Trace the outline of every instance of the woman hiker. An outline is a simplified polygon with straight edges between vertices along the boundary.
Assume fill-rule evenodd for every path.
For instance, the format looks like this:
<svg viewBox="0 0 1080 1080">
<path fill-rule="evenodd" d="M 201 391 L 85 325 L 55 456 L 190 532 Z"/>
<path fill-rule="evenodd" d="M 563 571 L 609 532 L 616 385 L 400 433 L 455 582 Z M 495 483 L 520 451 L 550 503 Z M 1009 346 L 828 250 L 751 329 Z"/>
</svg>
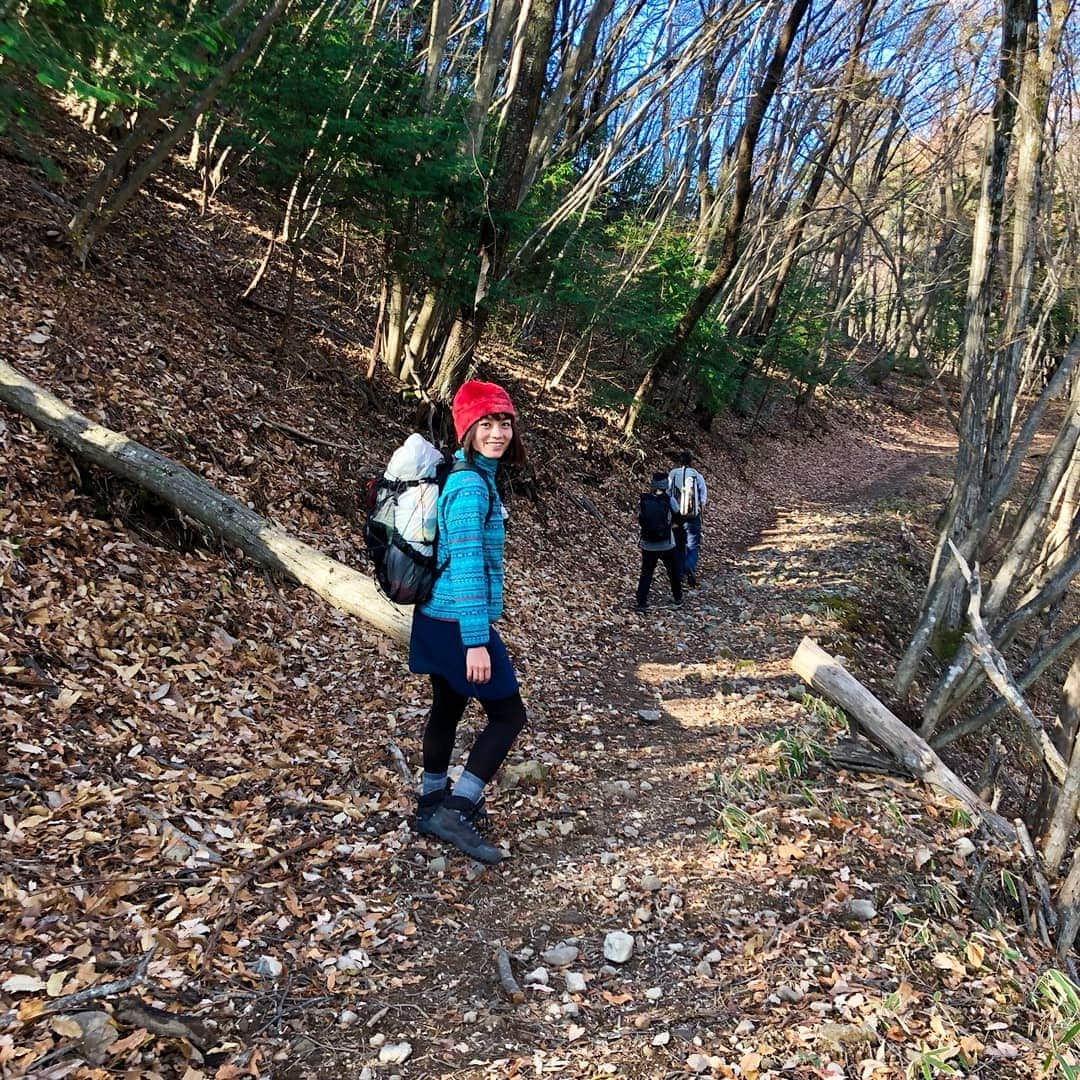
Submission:
<svg viewBox="0 0 1080 1080">
<path fill-rule="evenodd" d="M 503 610 L 504 511 L 494 481 L 499 462 L 523 464 L 526 450 L 515 428 L 516 412 L 507 391 L 495 384 L 470 380 L 462 385 L 451 402 L 455 432 L 461 447 L 454 456 L 474 468 L 452 470 L 437 501 L 439 573 L 430 599 L 415 609 L 411 632 L 409 670 L 431 676 L 432 705 L 423 740 L 423 775 L 416 816 L 417 831 L 446 840 L 467 855 L 486 863 L 498 863 L 503 852 L 483 838 L 476 825 L 485 816 L 482 805 L 484 787 L 497 772 L 527 718 L 512 664 L 494 624 Z M 480 700 L 488 722 L 474 743 L 461 776 L 450 790 L 447 776 L 457 729 L 470 697 Z"/>
</svg>

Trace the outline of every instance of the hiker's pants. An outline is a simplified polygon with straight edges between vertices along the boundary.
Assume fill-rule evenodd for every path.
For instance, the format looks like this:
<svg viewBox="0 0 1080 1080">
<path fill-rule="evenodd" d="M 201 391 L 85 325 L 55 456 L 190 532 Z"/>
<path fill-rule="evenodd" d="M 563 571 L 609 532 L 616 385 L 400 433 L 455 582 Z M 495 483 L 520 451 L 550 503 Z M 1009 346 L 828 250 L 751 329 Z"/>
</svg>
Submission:
<svg viewBox="0 0 1080 1080">
<path fill-rule="evenodd" d="M 665 551 L 642 550 L 642 566 L 636 596 L 636 606 L 645 607 L 657 563 L 662 561 L 668 574 L 673 599 L 678 602 L 682 600 L 682 588 L 679 571 L 677 548 L 672 548 Z"/>
<path fill-rule="evenodd" d="M 696 573 L 700 551 L 701 527 L 701 521 L 699 517 L 685 520 L 683 526 L 685 533 L 685 549 L 682 567 L 682 577 L 692 573 Z"/>
</svg>

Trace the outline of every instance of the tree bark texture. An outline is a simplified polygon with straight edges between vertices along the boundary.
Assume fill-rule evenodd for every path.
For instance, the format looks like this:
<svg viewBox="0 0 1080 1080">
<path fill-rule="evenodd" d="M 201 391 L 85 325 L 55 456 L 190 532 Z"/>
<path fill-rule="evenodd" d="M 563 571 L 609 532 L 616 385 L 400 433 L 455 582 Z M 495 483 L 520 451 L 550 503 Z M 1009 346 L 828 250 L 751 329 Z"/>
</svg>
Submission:
<svg viewBox="0 0 1080 1080">
<path fill-rule="evenodd" d="M 966 636 L 970 648 L 985 670 L 990 682 L 1022 723 L 1022 732 L 1032 750 L 1039 756 L 1056 781 L 1063 782 L 1067 771 L 1067 764 L 1028 705 L 1012 677 L 1003 657 L 990 638 L 981 614 L 981 588 L 977 563 L 972 570 L 958 552 L 954 544 L 950 544 L 952 553 L 958 564 L 969 589 L 968 618 L 972 633 Z"/>
<path fill-rule="evenodd" d="M 964 610 L 962 581 L 949 572 L 948 541 L 965 537 L 985 503 L 1003 463 L 990 460 L 990 431 L 994 410 L 1014 406 L 1003 398 L 1010 382 L 999 361 L 1004 359 L 990 341 L 990 329 L 995 267 L 1000 245 L 1008 168 L 1027 39 L 1027 26 L 1031 11 L 1031 0 L 1003 0 L 1001 45 L 997 89 L 987 137 L 980 200 L 972 237 L 972 252 L 965 312 L 961 384 L 960 441 L 951 498 L 935 555 L 927 592 L 944 589 L 938 624 L 941 630 L 954 631 L 960 626 Z"/>
<path fill-rule="evenodd" d="M 412 613 L 390 603 L 378 591 L 371 577 L 336 561 L 250 510 L 238 501 L 222 493 L 187 468 L 120 433 L 95 424 L 0 359 L 0 400 L 26 417 L 81 458 L 141 486 L 204 525 L 262 565 L 301 583 L 332 604 L 400 643 L 408 642 Z"/>
<path fill-rule="evenodd" d="M 1029 495 L 1001 555 L 986 598 L 983 614 L 993 628 L 992 636 L 1000 638 L 1003 621 L 999 616 L 1009 595 L 1024 584 L 1025 575 L 1029 577 L 1039 541 L 1054 530 L 1050 512 L 1055 493 L 1067 478 L 1080 452 L 1080 386 L 1075 386 L 1052 446 L 1043 459 Z M 966 644 L 961 646 L 927 700 L 923 710 L 922 735 L 929 738 L 936 732 L 947 715 L 958 707 L 978 682 L 971 649 Z M 1035 579 L 1046 578 L 1073 550 L 1068 533 L 1055 561 L 1036 568 Z M 1073 364 L 1080 349 L 1079 338 L 1066 356 L 1065 364 Z M 1019 446 L 1031 425 L 1025 423 Z M 992 512 L 1000 500 L 995 498 L 988 509 Z M 1003 649 L 1008 642 L 998 641 L 998 647 Z M 1059 381 L 1064 381 L 1064 373 L 1059 371 Z"/>
<path fill-rule="evenodd" d="M 493 281 L 498 279 L 507 260 L 505 245 L 507 231 L 501 219 L 518 208 L 526 191 L 525 181 L 530 145 L 540 110 L 558 6 L 556 0 L 531 0 L 525 19 L 516 81 L 511 89 L 499 138 L 499 147 L 491 181 L 491 195 L 487 209 L 479 225 L 478 249 L 479 268 L 472 300 L 460 306 L 445 338 L 433 340 L 440 354 L 428 381 L 428 387 L 436 401 L 448 403 L 467 374 L 486 324 L 488 313 L 488 296 Z"/>
<path fill-rule="evenodd" d="M 1004 503 L 1011 490 L 1050 401 L 1068 382 L 1075 368 L 1080 366 L 1080 336 L 1075 336 L 1054 374 L 1030 412 L 1011 450 L 1004 468 L 989 496 L 965 534 L 954 541 L 966 559 L 972 559 L 992 523 L 996 509 Z M 958 567 L 951 559 L 942 560 L 942 552 L 947 552 L 953 520 L 948 515 L 937 542 L 930 579 L 910 641 L 898 665 L 893 687 L 898 695 L 906 694 L 914 683 L 921 660 L 957 583 L 963 584 Z M 936 721 L 926 720 L 921 734 L 928 738 L 936 729 Z M 956 678 L 955 663 L 942 679 Z M 958 472 L 953 485 L 961 480 Z M 941 688 L 935 688 L 935 697 Z"/>
<path fill-rule="evenodd" d="M 1080 741 L 1076 738 L 1080 732 L 1080 651 L 1074 658 L 1063 686 L 1060 703 L 1054 727 L 1051 734 L 1054 744 L 1059 750 L 1069 753 L 1068 772 L 1060 791 L 1050 803 L 1050 815 L 1043 832 L 1042 848 L 1046 864 L 1050 872 L 1055 874 L 1065 855 L 1068 844 L 1072 837 L 1080 804 Z"/>
<path fill-rule="evenodd" d="M 1027 338 L 1027 327 L 1036 256 L 1036 228 L 1041 197 L 1045 134 L 1050 90 L 1063 32 L 1068 0 L 1054 0 L 1050 5 L 1050 20 L 1045 44 L 1040 50 L 1038 5 L 1036 0 L 1029 0 L 1021 47 L 1023 56 L 1019 98 L 1016 111 L 1017 151 L 1011 201 L 1012 215 L 1011 257 L 1002 330 L 1001 388 L 996 400 L 990 433 L 989 458 L 990 463 L 1003 461 L 1007 452 Z"/>
<path fill-rule="evenodd" d="M 809 183 L 796 213 L 796 217 L 788 236 L 781 261 L 757 327 L 757 333 L 763 338 L 768 335 L 777 317 L 781 298 L 789 276 L 796 262 L 804 231 L 829 170 L 834 152 L 840 140 L 849 111 L 867 25 L 876 0 L 862 0 L 853 42 L 846 63 L 830 126 L 819 151 Z"/>
</svg>

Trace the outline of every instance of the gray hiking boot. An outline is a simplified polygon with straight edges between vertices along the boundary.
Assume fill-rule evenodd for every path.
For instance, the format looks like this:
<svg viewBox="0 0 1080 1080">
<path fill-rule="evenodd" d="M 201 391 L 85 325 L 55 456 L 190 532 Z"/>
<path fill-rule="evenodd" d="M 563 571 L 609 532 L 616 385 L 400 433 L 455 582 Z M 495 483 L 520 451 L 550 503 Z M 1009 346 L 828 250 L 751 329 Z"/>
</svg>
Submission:
<svg viewBox="0 0 1080 1080">
<path fill-rule="evenodd" d="M 435 835 L 431 830 L 430 826 L 431 818 L 443 803 L 449 793 L 449 784 L 442 789 L 423 795 L 418 796 L 414 821 L 414 827 L 416 832 L 422 835 Z"/>
<path fill-rule="evenodd" d="M 438 835 L 431 830 L 430 823 L 435 813 L 451 793 L 449 782 L 444 789 L 424 795 L 418 796 L 414 820 L 414 830 L 421 835 L 433 836 Z M 491 830 L 491 821 L 483 795 L 477 804 L 469 804 L 470 809 L 466 814 L 480 833 L 485 834 Z"/>
<path fill-rule="evenodd" d="M 456 796 L 448 796 L 435 811 L 426 824 L 425 833 L 438 837 L 457 847 L 461 852 L 483 863 L 494 864 L 503 860 L 503 854 L 498 848 L 484 840 L 473 821 L 477 807 L 466 799 Z"/>
</svg>

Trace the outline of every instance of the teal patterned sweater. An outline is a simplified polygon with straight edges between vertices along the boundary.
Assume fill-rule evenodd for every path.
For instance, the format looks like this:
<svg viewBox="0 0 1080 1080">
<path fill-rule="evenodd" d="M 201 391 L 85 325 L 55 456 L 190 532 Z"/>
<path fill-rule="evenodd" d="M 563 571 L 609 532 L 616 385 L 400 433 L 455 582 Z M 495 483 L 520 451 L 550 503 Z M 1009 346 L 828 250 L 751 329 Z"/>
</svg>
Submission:
<svg viewBox="0 0 1080 1080">
<path fill-rule="evenodd" d="M 486 474 L 491 485 L 473 471 L 459 471 L 450 474 L 438 501 L 438 565 L 443 568 L 436 581 L 432 595 L 419 609 L 429 617 L 458 622 L 464 648 L 485 646 L 489 643 L 490 627 L 501 615 L 503 608 L 503 559 L 505 535 L 502 505 L 494 486 L 498 461 L 475 454 L 473 463 Z M 459 460 L 465 459 L 461 450 L 454 455 Z M 489 501 L 495 500 L 488 518 Z"/>
</svg>

